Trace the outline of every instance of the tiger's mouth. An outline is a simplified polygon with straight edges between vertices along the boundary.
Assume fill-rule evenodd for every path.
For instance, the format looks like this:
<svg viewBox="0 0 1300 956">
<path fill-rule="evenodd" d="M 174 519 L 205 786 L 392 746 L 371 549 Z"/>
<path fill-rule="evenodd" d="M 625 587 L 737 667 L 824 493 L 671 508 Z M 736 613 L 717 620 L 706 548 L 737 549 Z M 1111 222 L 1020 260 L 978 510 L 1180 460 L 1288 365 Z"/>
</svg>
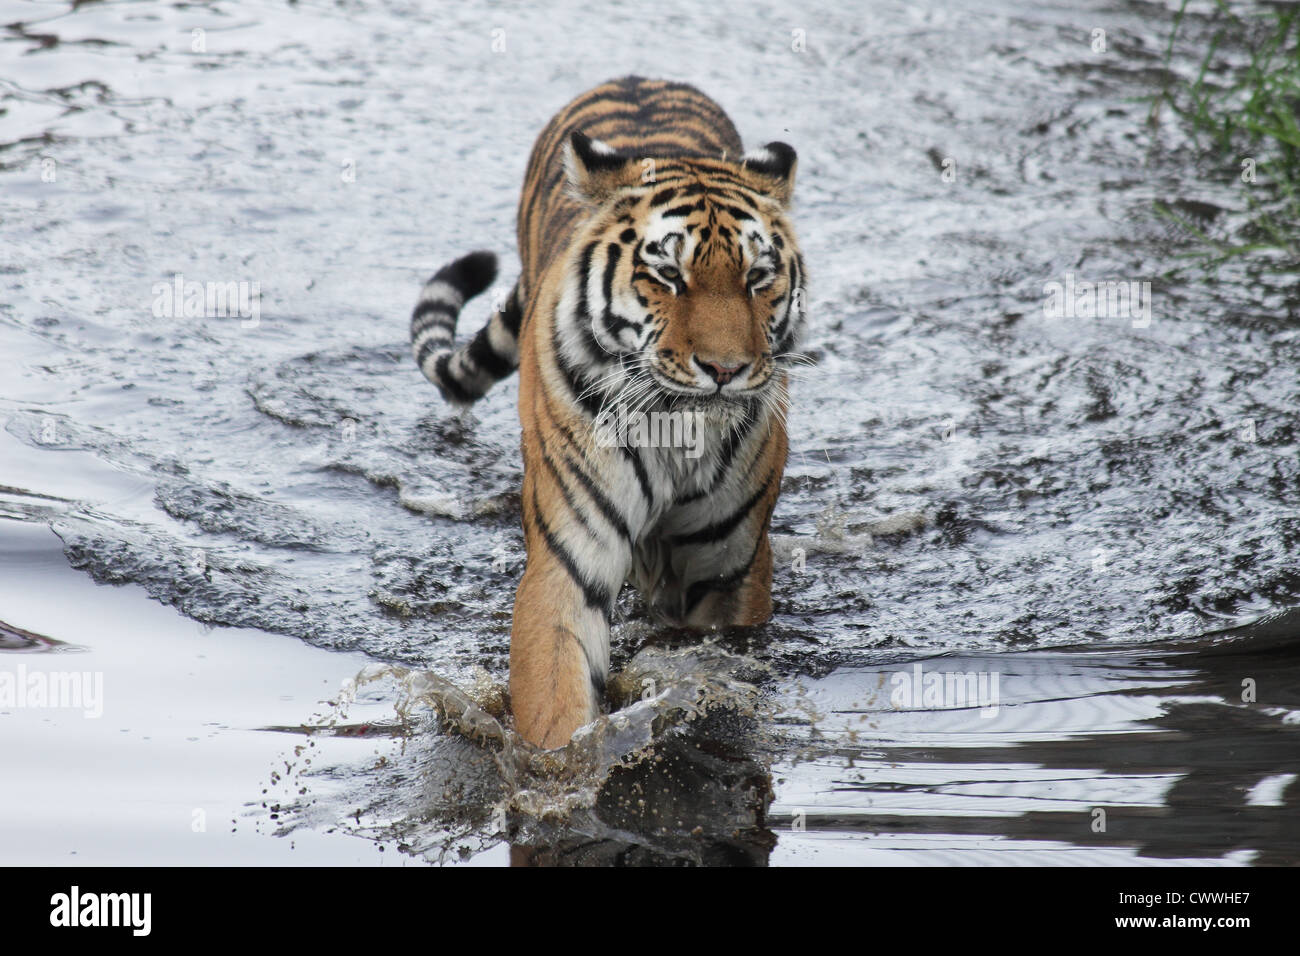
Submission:
<svg viewBox="0 0 1300 956">
<path fill-rule="evenodd" d="M 693 413 L 707 420 L 719 423 L 728 423 L 752 414 L 773 386 L 774 376 L 768 374 L 761 383 L 739 390 L 725 390 L 719 387 L 709 390 L 702 389 L 671 380 L 665 385 L 666 376 L 656 370 L 650 373 L 658 392 L 656 400 L 650 403 L 657 410 Z"/>
<path fill-rule="evenodd" d="M 677 380 L 652 367 L 650 376 L 658 390 L 666 398 L 679 404 L 688 403 L 702 407 L 732 403 L 749 403 L 757 400 L 772 387 L 775 376 L 769 371 L 757 382 L 748 383 L 742 388 L 728 388 L 723 383 L 704 389 L 695 383 L 688 384 Z"/>
</svg>

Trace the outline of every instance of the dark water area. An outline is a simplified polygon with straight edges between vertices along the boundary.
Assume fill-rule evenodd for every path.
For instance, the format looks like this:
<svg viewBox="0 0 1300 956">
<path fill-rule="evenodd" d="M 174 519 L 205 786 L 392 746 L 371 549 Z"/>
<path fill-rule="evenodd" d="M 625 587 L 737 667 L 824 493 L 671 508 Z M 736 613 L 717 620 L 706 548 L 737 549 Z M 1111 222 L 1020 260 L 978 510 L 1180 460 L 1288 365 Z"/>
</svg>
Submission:
<svg viewBox="0 0 1300 956">
<path fill-rule="evenodd" d="M 1165 201 L 1230 234 L 1248 215 L 1241 194 L 1170 116 L 1150 126 L 1150 99 L 1168 82 L 1193 76 L 1213 28 L 1207 11 L 1189 13 L 1166 67 L 1175 4 L 829 3 L 814 7 L 679 4 L 634 44 L 626 31 L 641 6 L 405 3 L 0 3 L 0 542 L 14 595 L 62 577 L 19 556 L 27 528 L 52 528 L 65 563 L 101 585 L 128 585 L 221 636 L 238 627 L 326 651 L 362 679 L 317 715 L 246 724 L 294 749 L 331 739 L 331 757 L 279 774 L 280 802 L 268 805 L 255 778 L 235 816 L 291 841 L 335 831 L 370 840 L 412 861 L 576 863 L 1087 863 L 1294 864 L 1300 861 L 1300 689 L 1294 640 L 1300 636 L 1300 282 L 1286 264 L 1245 260 L 1208 272 L 1186 269 L 1195 240 L 1153 210 Z M 725 106 L 748 144 L 782 138 L 800 152 L 794 219 L 811 278 L 809 367 L 792 384 L 790 461 L 772 527 L 778 558 L 771 625 L 700 641 L 653 631 L 626 594 L 615 627 L 611 712 L 557 755 L 538 754 L 512 734 L 503 700 L 512 598 L 523 565 L 516 383 L 507 381 L 465 417 L 445 407 L 410 359 L 405 324 L 420 284 L 439 263 L 478 247 L 503 254 L 502 292 L 513 281 L 514 209 L 532 137 L 577 91 L 628 72 L 691 81 Z M 46 641 L 94 645 L 89 636 L 0 604 L 0 668 Z M 1136 283 L 1131 315 L 1052 314 L 1051 289 L 1086 282 Z M 247 310 L 189 317 L 166 300 L 176 279 L 247 285 Z M 477 302 L 465 311 L 462 332 L 488 315 Z M 1223 44 L 1223 63 L 1243 61 L 1245 45 Z"/>
</svg>

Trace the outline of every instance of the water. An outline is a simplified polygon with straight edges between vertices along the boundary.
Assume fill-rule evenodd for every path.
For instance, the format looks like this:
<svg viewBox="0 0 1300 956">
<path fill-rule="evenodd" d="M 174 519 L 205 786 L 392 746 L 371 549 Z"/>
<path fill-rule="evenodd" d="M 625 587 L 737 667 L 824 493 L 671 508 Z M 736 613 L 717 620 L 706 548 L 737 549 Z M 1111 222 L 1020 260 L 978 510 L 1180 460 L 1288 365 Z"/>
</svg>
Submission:
<svg viewBox="0 0 1300 956">
<path fill-rule="evenodd" d="M 1298 860 L 1295 636 L 1300 329 L 1296 275 L 1246 266 L 1169 278 L 1189 242 L 1151 208 L 1162 199 L 1236 230 L 1244 210 L 1175 124 L 1145 125 L 1172 17 L 1163 6 L 872 4 L 828 3 L 816 11 L 684 6 L 629 45 L 630 3 L 536 11 L 523 5 L 371 3 L 0 3 L 0 60 L 0 549 L 21 557 L 28 527 L 51 527 L 70 567 L 216 629 L 320 649 L 335 704 L 352 677 L 365 720 L 315 700 L 293 716 L 213 712 L 291 755 L 266 809 L 261 774 L 224 796 L 240 821 L 291 841 L 386 847 L 410 862 L 1024 862 L 1293 863 Z M 404 326 L 420 282 L 441 262 L 476 247 L 510 255 L 521 170 L 536 132 L 577 91 L 633 71 L 692 81 L 727 108 L 748 144 L 782 138 L 800 151 L 796 222 L 813 284 L 809 349 L 819 362 L 794 384 L 790 463 L 772 526 L 779 559 L 771 626 L 700 644 L 644 627 L 626 597 L 615 637 L 615 714 L 557 758 L 534 755 L 500 720 L 513 590 L 523 566 L 515 383 L 504 383 L 468 417 L 453 416 L 409 360 Z M 95 648 L 95 637 L 20 595 L 58 604 L 67 579 L 14 557 L 0 620 L 42 638 Z M 1047 318 L 1044 284 L 1074 280 L 1151 281 L 1150 318 Z M 899 705 L 893 694 L 916 666 L 998 679 L 999 708 Z M 186 280 L 259 284 L 258 315 L 189 319 L 154 306 L 178 273 Z M 1211 27 L 1194 14 L 1170 67 L 1188 77 Z M 145 695 L 156 685 L 110 659 L 105 679 Z M 2 662 L 29 656 L 31 638 L 0 637 Z M 328 741 L 332 756 L 305 767 L 292 752 Z M 69 720 L 48 746 L 75 746 L 84 727 Z M 106 789 L 131 791 L 128 773 L 104 768 Z"/>
</svg>

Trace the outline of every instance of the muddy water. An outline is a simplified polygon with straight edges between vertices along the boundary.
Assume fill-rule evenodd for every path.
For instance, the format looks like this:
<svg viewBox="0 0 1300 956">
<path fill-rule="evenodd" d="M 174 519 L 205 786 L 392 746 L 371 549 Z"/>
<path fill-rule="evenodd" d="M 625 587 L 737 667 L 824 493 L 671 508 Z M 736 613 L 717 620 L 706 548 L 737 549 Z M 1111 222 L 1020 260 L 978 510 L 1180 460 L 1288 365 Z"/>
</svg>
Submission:
<svg viewBox="0 0 1300 956">
<path fill-rule="evenodd" d="M 288 839 L 353 833 L 412 861 L 531 859 L 535 862 L 1296 862 L 1300 857 L 1295 616 L 1300 601 L 1297 278 L 1282 268 L 1177 273 L 1188 239 L 1151 211 L 1156 199 L 1196 210 L 1214 230 L 1237 228 L 1243 203 L 1173 123 L 1147 126 L 1148 98 L 1162 84 L 1170 13 L 1159 6 L 830 4 L 815 11 L 685 6 L 629 45 L 630 4 L 552 9 L 395 3 L 0 3 L 0 486 L 0 548 L 19 556 L 28 525 L 51 527 L 68 564 L 99 584 L 126 584 L 220 634 L 259 632 L 338 654 L 329 692 L 291 716 L 211 714 L 215 722 L 256 728 L 290 755 L 304 742 L 331 741 L 333 757 L 278 774 L 279 798 L 262 807 L 268 774 L 249 775 L 240 817 Z M 405 349 L 405 315 L 431 267 L 470 248 L 513 249 L 513 204 L 532 136 L 575 91 L 629 71 L 689 80 L 719 99 L 749 142 L 783 138 L 800 150 L 797 222 L 814 284 L 810 368 L 795 383 L 791 459 L 773 526 L 781 562 L 771 626 L 701 644 L 645 628 L 628 599 L 615 638 L 614 714 L 558 755 L 538 755 L 512 736 L 501 707 L 513 587 L 522 568 L 515 384 L 501 386 L 466 419 L 448 413 Z M 1132 315 L 1050 317 L 1047 283 L 1150 282 Z M 161 299 L 175 278 L 257 284 L 255 313 L 189 318 Z M 0 610 L 17 632 L 89 647 L 77 625 L 29 603 Z M 1211 27 L 1193 16 L 1170 68 L 1189 76 Z M 104 677 L 144 695 L 152 685 L 107 659 Z M 21 635 L 0 640 L 0 666 L 26 653 Z M 101 770 L 112 792 L 130 793 L 133 777 Z M 49 747 L 74 746 L 85 730 L 71 722 Z M 17 724 L 1 718 L 0 745 L 12 748 Z"/>
</svg>

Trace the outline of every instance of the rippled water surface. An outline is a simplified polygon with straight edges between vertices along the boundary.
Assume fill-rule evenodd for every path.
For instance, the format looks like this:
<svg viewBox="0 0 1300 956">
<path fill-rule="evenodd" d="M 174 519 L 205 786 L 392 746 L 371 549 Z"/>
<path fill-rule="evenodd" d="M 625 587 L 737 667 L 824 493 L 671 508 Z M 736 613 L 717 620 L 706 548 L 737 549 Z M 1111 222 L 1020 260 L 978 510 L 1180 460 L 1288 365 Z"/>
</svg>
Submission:
<svg viewBox="0 0 1300 956">
<path fill-rule="evenodd" d="M 211 701 L 218 739 L 249 755 L 269 739 L 284 753 L 222 792 L 239 831 L 386 849 L 405 861 L 577 863 L 1299 863 L 1300 601 L 1300 300 L 1295 271 L 1249 267 L 1169 274 L 1193 248 L 1152 206 L 1162 200 L 1231 232 L 1244 203 L 1171 120 L 1149 126 L 1150 98 L 1169 79 L 1192 75 L 1211 26 L 1194 11 L 1165 70 L 1172 9 L 1161 4 L 833 3 L 791 12 L 773 4 L 659 5 L 651 25 L 641 4 L 194 3 L 0 3 L 0 551 L 5 555 L 0 667 L 46 655 L 53 642 L 90 648 L 121 695 L 163 694 L 160 644 L 85 623 L 157 600 L 205 626 L 253 671 L 264 665 L 251 635 L 310 647 L 327 689 L 292 712 Z M 616 629 L 612 709 L 561 753 L 539 755 L 511 733 L 503 695 L 513 590 L 523 566 L 515 382 L 500 386 L 466 418 L 451 414 L 413 365 L 405 323 L 421 281 L 441 262 L 477 247 L 512 256 L 517 192 L 532 139 L 557 108 L 594 83 L 630 72 L 692 81 L 727 108 L 748 144 L 782 138 L 799 149 L 796 221 L 813 284 L 809 350 L 818 362 L 792 388 L 791 455 L 773 527 L 780 563 L 771 625 L 702 642 L 644 626 L 629 599 Z M 1150 281 L 1149 318 L 1047 318 L 1046 282 Z M 157 297 L 176 278 L 258 284 L 257 314 L 211 317 L 158 314 Z M 981 676 L 997 705 L 898 695 L 933 673 Z M 129 584 L 135 605 L 81 594 L 82 618 L 59 617 L 69 564 L 100 584 Z M 110 765 L 96 773 L 109 809 L 142 784 Z M 52 761 L 87 732 L 69 719 L 47 737 Z M 17 788 L 0 789 L 0 834 L 21 825 Z M 52 528 L 64 560 L 32 563 L 39 527 Z M 19 718 L 0 714 L 0 746 L 14 748 Z M 174 776 L 166 787 L 181 808 L 196 800 Z M 138 758 L 168 765 L 162 746 Z"/>
</svg>

